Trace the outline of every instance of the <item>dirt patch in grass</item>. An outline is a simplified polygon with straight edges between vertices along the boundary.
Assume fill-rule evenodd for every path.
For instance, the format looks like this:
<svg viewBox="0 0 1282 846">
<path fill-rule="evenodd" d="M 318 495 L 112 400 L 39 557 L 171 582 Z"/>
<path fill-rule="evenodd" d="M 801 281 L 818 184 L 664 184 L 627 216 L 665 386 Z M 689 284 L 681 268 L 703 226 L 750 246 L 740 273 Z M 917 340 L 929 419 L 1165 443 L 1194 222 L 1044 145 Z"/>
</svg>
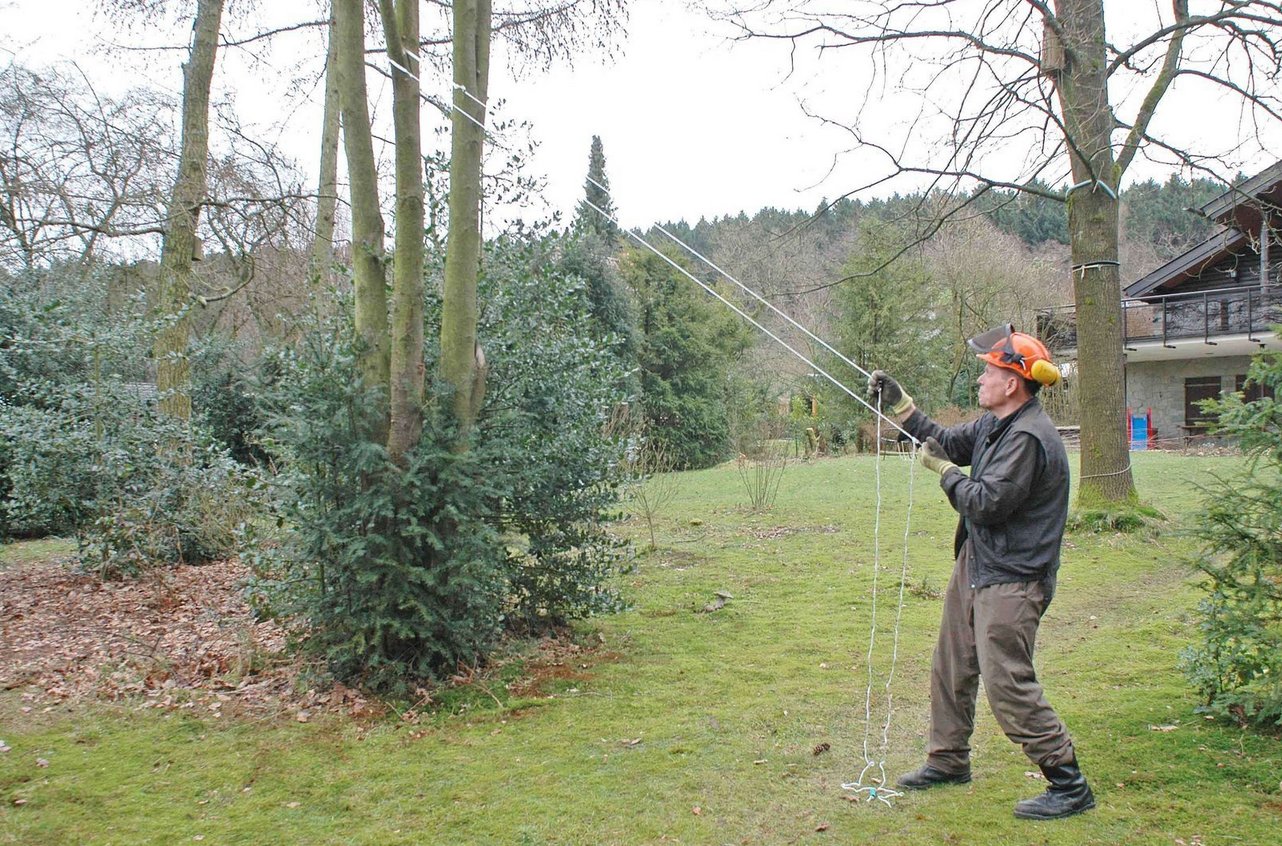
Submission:
<svg viewBox="0 0 1282 846">
<path fill-rule="evenodd" d="M 539 646 L 536 652 L 523 662 L 521 674 L 505 686 L 512 696 L 526 698 L 543 697 L 563 688 L 567 685 L 590 680 L 594 675 L 589 671 L 595 664 L 620 660 L 621 654 L 597 650 L 563 638 L 544 640 Z"/>
<path fill-rule="evenodd" d="M 196 709 L 207 714 L 287 712 L 304 721 L 317 710 L 359 711 L 369 705 L 356 693 L 341 686 L 319 692 L 298 683 L 303 664 L 285 653 L 288 632 L 275 622 L 254 619 L 240 589 L 250 574 L 246 566 L 235 560 L 197 567 L 186 566 L 160 570 L 135 581 L 105 582 L 67 568 L 65 561 L 48 560 L 11 565 L 0 578 L 0 689 L 20 691 L 25 708 L 48 707 L 67 700 L 93 699 L 137 702 L 144 707 Z"/>
<path fill-rule="evenodd" d="M 826 525 L 779 526 L 752 529 L 748 532 L 754 538 L 763 540 L 768 539 L 782 539 L 793 535 L 807 533 L 832 534 L 841 531 L 838 526 L 828 524 Z"/>
</svg>

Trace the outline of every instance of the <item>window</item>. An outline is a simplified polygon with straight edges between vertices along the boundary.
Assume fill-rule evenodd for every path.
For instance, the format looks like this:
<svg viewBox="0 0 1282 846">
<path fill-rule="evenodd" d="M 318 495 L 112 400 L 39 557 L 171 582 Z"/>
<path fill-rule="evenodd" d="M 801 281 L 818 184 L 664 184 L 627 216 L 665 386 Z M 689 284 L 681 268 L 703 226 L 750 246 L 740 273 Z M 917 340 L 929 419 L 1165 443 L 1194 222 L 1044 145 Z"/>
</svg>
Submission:
<svg viewBox="0 0 1282 846">
<path fill-rule="evenodd" d="M 1217 376 L 1189 377 L 1185 379 L 1185 426 L 1192 426 L 1205 425 L 1213 419 L 1213 415 L 1203 411 L 1199 404 L 1203 400 L 1219 398 L 1221 393 L 1221 378 Z"/>
<path fill-rule="evenodd" d="M 1246 377 L 1243 373 L 1235 377 L 1235 390 L 1244 395 L 1244 401 L 1249 402 L 1260 399 L 1264 397 L 1274 398 L 1274 392 L 1272 388 L 1256 383 L 1251 383 L 1248 387 L 1246 384 Z"/>
</svg>

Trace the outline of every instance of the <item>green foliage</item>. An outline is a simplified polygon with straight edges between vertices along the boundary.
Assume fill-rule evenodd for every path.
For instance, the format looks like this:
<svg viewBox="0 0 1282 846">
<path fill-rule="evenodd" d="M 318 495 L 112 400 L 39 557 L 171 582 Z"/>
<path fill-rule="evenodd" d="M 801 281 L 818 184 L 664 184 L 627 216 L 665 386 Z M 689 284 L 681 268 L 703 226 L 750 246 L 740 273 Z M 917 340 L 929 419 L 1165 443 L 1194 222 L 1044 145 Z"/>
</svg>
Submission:
<svg viewBox="0 0 1282 846">
<path fill-rule="evenodd" d="M 256 366 L 234 340 L 218 334 L 210 334 L 193 341 L 189 357 L 191 361 L 193 414 L 202 430 L 225 448 L 237 461 L 247 464 L 261 464 L 267 457 L 258 441 L 260 430 L 264 423 L 255 395 L 263 381 L 270 381 L 270 372 L 256 372 Z"/>
<path fill-rule="evenodd" d="M 578 233 L 593 235 L 611 245 L 619 239 L 620 232 L 616 223 L 604 215 L 617 216 L 617 212 L 609 191 L 609 181 L 605 171 L 606 161 L 600 136 L 593 135 L 590 149 L 588 174 L 584 185 L 585 199 L 577 205 L 572 230 Z"/>
<path fill-rule="evenodd" d="M 1036 245 L 1049 241 L 1065 244 L 1069 244 L 1067 210 L 1066 203 L 1023 191 L 993 189 L 978 201 L 990 219 L 1002 230 L 1017 236 L 1027 244 Z M 1055 188 L 1035 179 L 1029 186 L 1033 189 L 1054 194 Z"/>
<path fill-rule="evenodd" d="M 621 547 L 601 522 L 618 501 L 620 480 L 617 473 L 623 442 L 606 426 L 614 410 L 629 397 L 625 340 L 618 334 L 593 332 L 596 300 L 589 282 L 570 274 L 552 260 L 556 242 L 506 239 L 490 245 L 479 290 L 483 305 L 479 328 L 491 360 L 490 388 L 477 433 L 478 447 L 493 456 L 505 479 L 497 526 L 510 541 L 508 626 L 538 632 L 593 613 L 617 609 L 619 599 L 608 583 L 620 566 Z M 436 310 L 429 301 L 429 322 Z"/>
<path fill-rule="evenodd" d="M 141 381 L 152 325 L 141 317 L 141 303 L 127 301 L 113 310 L 108 274 L 67 267 L 5 280 L 0 289 L 0 328 L 5 339 L 0 368 L 0 468 L 3 472 L 3 532 L 6 536 L 75 535 L 83 567 L 105 577 L 132 576 L 153 565 L 208 562 L 234 553 L 239 535 L 258 509 L 254 478 L 200 433 L 156 414 L 153 388 Z"/>
<path fill-rule="evenodd" d="M 93 475 L 83 472 L 92 462 L 98 435 L 112 428 L 114 417 L 137 406 L 137 391 L 124 388 L 144 371 L 138 349 L 146 347 L 147 326 L 137 315 L 142 310 L 138 303 L 114 313 L 108 309 L 108 274 L 71 266 L 13 276 L 0 275 L 0 423 L 5 438 L 0 448 L 0 509 L 5 537 L 76 533 L 94 489 Z"/>
<path fill-rule="evenodd" d="M 390 461 L 383 444 L 373 442 L 375 398 L 358 383 L 352 327 L 346 318 L 314 326 L 298 349 L 275 353 L 280 377 L 271 391 L 272 452 L 282 468 L 282 521 L 291 529 L 277 559 L 266 562 L 266 594 L 279 612 L 301 614 L 311 625 L 309 643 L 341 677 L 395 692 L 413 680 L 481 661 L 503 631 L 539 632 L 619 605 L 609 581 L 619 568 L 622 550 L 601 523 L 616 497 L 619 444 L 604 433 L 606 416 L 620 399 L 621 367 L 615 355 L 594 340 L 583 281 L 555 271 L 552 246 L 532 237 L 491 243 L 479 289 L 483 309 L 479 328 L 490 364 L 490 391 L 464 451 L 449 423 L 449 399 L 442 384 L 430 385 L 423 437 L 400 466 Z M 434 287 L 426 303 L 427 371 L 434 374 L 441 303 Z"/>
<path fill-rule="evenodd" d="M 627 294 L 613 260 L 611 241 L 589 230 L 566 238 L 558 269 L 565 275 L 577 277 L 584 283 L 595 337 L 613 350 L 623 362 L 630 364 L 635 357 L 637 344 L 635 323 Z"/>
<path fill-rule="evenodd" d="M 475 450 L 454 452 L 446 415 L 434 415 L 419 444 L 406 455 L 403 467 L 391 461 L 384 446 L 371 440 L 379 426 L 376 397 L 359 383 L 356 359 L 350 348 L 312 349 L 320 355 L 298 357 L 290 371 L 289 412 L 275 421 L 277 455 L 289 469 L 281 478 L 282 514 L 291 530 L 274 561 L 267 586 L 277 610 L 303 616 L 311 626 L 307 646 L 324 657 L 338 677 L 397 692 L 408 682 L 462 662 L 475 663 L 498 634 L 502 619 L 503 546 L 484 518 L 496 499 L 483 455 Z"/>
<path fill-rule="evenodd" d="M 151 327 L 140 317 L 144 306 L 138 297 L 112 307 L 110 271 L 69 266 L 11 276 L 0 272 L 0 399 L 11 405 L 41 405 L 44 391 L 51 385 L 85 383 L 100 379 L 141 380 L 145 372 L 145 354 L 140 352 Z"/>
<path fill-rule="evenodd" d="M 149 408 L 132 427 L 97 443 L 103 452 L 92 469 L 97 471 L 95 497 L 89 501 L 91 520 L 81 525 L 77 534 L 81 566 L 103 577 L 135 576 L 157 565 L 200 564 L 226 559 L 240 551 L 242 539 L 263 510 L 258 476 L 235 461 L 221 446 Z"/>
<path fill-rule="evenodd" d="M 647 435 L 663 442 L 664 451 L 679 469 L 707 467 L 728 457 L 730 435 L 727 416 L 727 393 L 730 387 L 730 367 L 747 346 L 751 336 L 738 317 L 653 253 L 632 248 L 624 253 L 620 261 L 621 276 L 632 292 L 638 332 L 638 366 Z"/>
<path fill-rule="evenodd" d="M 1205 405 L 1219 416 L 1214 431 L 1237 439 L 1250 460 L 1244 470 L 1208 486 L 1195 531 L 1204 548 L 1194 564 L 1206 577 L 1203 585 L 1206 595 L 1199 604 L 1200 641 L 1182 653 L 1182 667 L 1203 698 L 1208 712 L 1246 724 L 1275 728 L 1282 725 L 1282 408 L 1274 397 L 1282 387 L 1282 355 L 1266 353 L 1256 357 L 1248 371 L 1248 383 L 1266 387 L 1265 397 L 1246 403 L 1238 393 Z"/>
<path fill-rule="evenodd" d="M 1 506 L 3 513 L 3 533 L 5 537 L 37 537 L 74 534 L 87 519 L 96 486 L 93 475 L 88 473 L 96 451 L 96 434 L 91 419 L 84 425 L 77 425 L 74 415 L 64 415 L 60 409 L 22 405 L 0 407 L 0 464 L 5 470 L 5 497 Z"/>
<path fill-rule="evenodd" d="M 1208 179 L 1194 179 L 1188 182 L 1175 173 L 1164 183 L 1148 180 L 1131 185 L 1122 195 L 1124 211 L 1124 230 L 1129 238 L 1153 245 L 1161 258 L 1171 258 L 1209 237 L 1219 226 L 1193 211 L 1223 193 L 1224 185 Z"/>
<path fill-rule="evenodd" d="M 860 221 L 858 246 L 842 272 L 849 277 L 836 291 L 836 303 L 840 314 L 836 330 L 837 346 L 846 356 L 869 371 L 877 367 L 889 371 L 927 409 L 946 401 L 950 338 L 937 314 L 938 289 L 917 251 L 909 251 L 884 267 L 880 267 L 914 236 L 901 225 L 867 215 Z M 827 421 L 846 439 L 869 414 L 864 406 L 834 387 L 820 385 L 826 400 L 820 404 Z M 852 373 L 847 366 L 828 356 L 825 369 L 832 373 Z M 861 391 L 864 386 L 855 373 L 853 382 L 843 379 L 852 390 Z"/>
<path fill-rule="evenodd" d="M 0 410 L 0 433 L 4 435 L 9 492 L 3 505 L 8 533 L 16 535 L 63 533 L 76 535 L 82 567 L 103 577 L 133 576 L 152 566 L 213 561 L 235 553 L 240 532 L 254 519 L 258 505 L 255 479 L 218 447 L 161 414 L 131 385 L 106 381 L 93 386 L 72 386 L 47 390 L 41 406 L 14 406 Z"/>
</svg>

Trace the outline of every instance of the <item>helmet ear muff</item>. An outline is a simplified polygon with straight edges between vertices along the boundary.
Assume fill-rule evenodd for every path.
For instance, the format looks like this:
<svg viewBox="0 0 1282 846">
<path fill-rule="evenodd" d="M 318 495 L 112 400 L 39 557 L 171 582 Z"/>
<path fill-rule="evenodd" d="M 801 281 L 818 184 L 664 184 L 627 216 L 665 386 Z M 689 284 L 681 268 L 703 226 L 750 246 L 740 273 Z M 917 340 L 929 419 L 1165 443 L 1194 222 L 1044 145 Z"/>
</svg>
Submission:
<svg viewBox="0 0 1282 846">
<path fill-rule="evenodd" d="M 1043 359 L 1039 359 L 1033 362 L 1029 372 L 1032 379 L 1037 382 L 1047 387 L 1055 385 L 1060 381 L 1061 375 L 1059 369 L 1053 364 Z"/>
</svg>

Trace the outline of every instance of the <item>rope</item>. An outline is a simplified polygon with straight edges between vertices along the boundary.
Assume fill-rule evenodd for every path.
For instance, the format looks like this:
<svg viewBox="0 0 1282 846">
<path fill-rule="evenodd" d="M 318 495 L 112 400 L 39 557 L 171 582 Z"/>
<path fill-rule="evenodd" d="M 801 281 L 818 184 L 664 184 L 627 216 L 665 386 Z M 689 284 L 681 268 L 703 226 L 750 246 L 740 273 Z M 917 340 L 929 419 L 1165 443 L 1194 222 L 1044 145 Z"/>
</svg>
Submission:
<svg viewBox="0 0 1282 846">
<path fill-rule="evenodd" d="M 1129 472 L 1132 468 L 1132 463 L 1128 461 L 1128 463 L 1126 467 L 1118 471 L 1107 473 L 1103 473 L 1091 474 L 1079 476 L 1079 480 L 1095 478 L 1102 478 L 1116 476 Z"/>
<path fill-rule="evenodd" d="M 483 121 L 478 119 L 452 100 L 449 107 L 477 126 L 488 139 L 492 145 L 498 149 L 511 153 L 511 148 L 503 143 L 501 139 L 490 130 Z M 420 76 L 415 74 L 407 68 L 388 56 L 387 62 L 394 68 L 415 81 L 420 87 L 417 95 L 424 102 L 439 108 L 433 100 L 421 91 L 422 81 Z M 452 89 L 461 93 L 481 108 L 483 118 L 490 115 L 490 110 L 486 104 L 470 92 L 464 85 L 450 81 Z M 406 55 L 422 66 L 421 57 L 407 50 Z M 373 63 L 367 62 L 368 66 L 378 69 Z M 444 79 L 443 75 L 437 74 L 438 79 Z"/>
<path fill-rule="evenodd" d="M 871 376 L 870 372 L 853 361 L 749 287 L 692 247 L 678 238 L 661 225 L 657 224 L 653 227 L 695 257 L 702 261 L 756 300 L 816 342 L 843 362 L 864 376 Z M 588 181 L 608 195 L 609 189 L 588 175 Z"/>
<path fill-rule="evenodd" d="M 1079 274 L 1080 278 L 1084 280 L 1087 271 L 1106 267 L 1120 267 L 1121 263 L 1117 260 L 1104 259 L 1073 265 L 1071 267 L 1071 272 Z"/>
<path fill-rule="evenodd" d="M 610 221 L 629 236 L 732 310 L 751 325 L 758 329 L 849 396 L 874 413 L 879 421 L 884 420 L 911 440 L 915 447 L 920 442 L 892 419 L 885 415 L 865 399 L 793 347 L 710 286 L 690 273 L 635 232 L 625 229 L 616 218 L 585 198 L 584 203 Z"/>
<path fill-rule="evenodd" d="M 866 660 L 867 670 L 863 743 L 864 767 L 855 781 L 841 784 L 842 789 L 865 794 L 865 802 L 878 801 L 892 808 L 891 800 L 900 796 L 902 792 L 886 786 L 885 758 L 889 747 L 889 734 L 893 716 L 893 696 L 892 687 L 898 657 L 899 639 L 907 574 L 908 552 L 916 462 L 917 442 L 914 441 L 908 488 L 908 502 L 898 594 L 898 603 L 894 621 L 891 660 L 885 683 L 885 719 L 882 724 L 881 743 L 876 759 L 870 754 L 869 743 L 872 726 L 872 708 L 875 671 L 873 660 L 877 636 L 877 602 L 880 573 L 880 535 L 882 506 L 881 451 L 881 417 L 876 424 L 876 471 L 875 475 L 876 507 L 874 521 L 874 568 L 871 594 L 870 631 Z"/>
</svg>

